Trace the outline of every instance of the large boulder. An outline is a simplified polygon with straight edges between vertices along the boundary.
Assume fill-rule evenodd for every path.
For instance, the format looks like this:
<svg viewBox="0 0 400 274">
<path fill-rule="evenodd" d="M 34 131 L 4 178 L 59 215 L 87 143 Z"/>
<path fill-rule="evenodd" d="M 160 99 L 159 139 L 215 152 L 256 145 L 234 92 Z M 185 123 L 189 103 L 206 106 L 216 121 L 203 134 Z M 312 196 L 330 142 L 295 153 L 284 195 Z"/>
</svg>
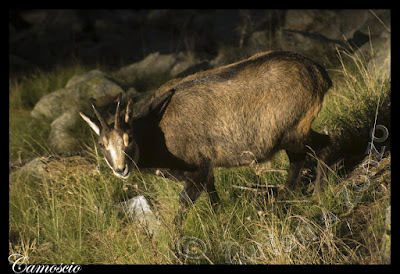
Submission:
<svg viewBox="0 0 400 274">
<path fill-rule="evenodd" d="M 365 44 L 354 53 L 364 59 L 367 64 L 366 68 L 370 74 L 379 79 L 383 81 L 391 81 L 391 41 L 390 37 L 378 36 L 380 37 L 373 37 L 370 42 Z"/>
<path fill-rule="evenodd" d="M 391 81 L 391 45 L 390 38 L 387 39 L 383 38 L 380 39 L 378 38 L 373 40 L 372 41 L 372 45 L 373 57 L 368 63 L 367 69 L 376 73 L 377 78 L 386 81 L 386 80 Z"/>
<path fill-rule="evenodd" d="M 350 51 L 355 51 L 359 48 L 368 46 L 368 41 L 378 38 L 388 38 L 390 31 L 390 10 L 385 10 L 288 10 L 285 15 L 284 22 L 281 28 L 277 31 L 275 35 L 271 35 L 268 31 L 255 32 L 252 36 L 251 42 L 257 44 L 269 44 L 271 49 L 280 49 L 298 52 L 328 67 L 333 67 L 338 65 L 336 51 L 337 45 Z M 377 58 L 386 58 L 386 56 Z M 387 75 L 385 71 L 383 74 Z"/>
<path fill-rule="evenodd" d="M 103 72 L 97 70 L 93 70 L 82 75 L 73 76 L 68 82 L 65 87 L 50 93 L 42 97 L 32 110 L 31 115 L 36 118 L 40 118 L 44 117 L 53 120 L 60 116 L 64 112 L 73 108 L 81 108 L 84 110 L 89 110 L 89 98 L 93 97 L 96 101 L 96 104 L 101 107 L 113 101 L 123 90 L 112 78 Z"/>
<path fill-rule="evenodd" d="M 85 74 L 73 76 L 68 82 L 65 87 L 43 96 L 35 106 L 31 113 L 34 118 L 45 118 L 51 121 L 50 142 L 50 147 L 56 152 L 60 153 L 74 151 L 79 141 L 74 135 L 74 131 L 76 127 L 76 123 L 80 118 L 77 111 L 91 112 L 90 98 L 95 98 L 97 107 L 103 107 L 113 103 L 119 94 L 124 91 L 110 76 L 103 72 L 96 70 L 92 70 Z"/>
<path fill-rule="evenodd" d="M 197 59 L 191 58 L 188 54 L 183 52 L 168 54 L 160 54 L 160 52 L 155 52 L 148 55 L 142 60 L 123 67 L 116 72 L 116 77 L 126 85 L 133 86 L 140 91 L 146 91 L 149 89 L 156 88 L 168 80 L 175 77 L 194 66 L 200 63 Z"/>
<path fill-rule="evenodd" d="M 72 132 L 75 127 L 76 121 L 78 121 L 79 117 L 77 108 L 72 108 L 64 112 L 51 123 L 50 127 L 51 127 L 49 139 L 50 147 L 54 150 L 60 153 L 69 152 L 75 150 L 79 140 L 75 136 Z"/>
<path fill-rule="evenodd" d="M 336 46 L 338 42 L 327 38 L 323 36 L 318 34 L 314 34 L 306 32 L 302 32 L 289 30 L 283 30 L 278 32 L 277 36 L 274 41 L 275 48 L 290 51 L 298 52 L 325 66 L 329 66 L 331 60 L 335 59 L 336 53 Z"/>
<path fill-rule="evenodd" d="M 285 23 L 283 28 L 287 30 L 306 32 L 312 34 L 317 34 L 325 37 L 331 40 L 342 40 L 344 35 L 347 39 L 352 38 L 355 32 L 364 25 L 370 14 L 370 10 L 362 10 L 288 10 L 285 17 Z"/>
</svg>

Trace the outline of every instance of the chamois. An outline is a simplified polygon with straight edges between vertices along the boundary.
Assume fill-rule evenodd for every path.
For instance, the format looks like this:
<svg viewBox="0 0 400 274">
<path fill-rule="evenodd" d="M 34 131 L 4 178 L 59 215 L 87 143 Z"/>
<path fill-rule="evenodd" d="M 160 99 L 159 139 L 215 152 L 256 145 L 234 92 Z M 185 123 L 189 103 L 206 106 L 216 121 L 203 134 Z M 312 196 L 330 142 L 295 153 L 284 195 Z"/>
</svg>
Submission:
<svg viewBox="0 0 400 274">
<path fill-rule="evenodd" d="M 213 167 L 232 167 L 250 164 L 254 160 L 261 162 L 268 160 L 279 150 L 285 150 L 290 160 L 290 166 L 285 185 L 293 191 L 300 187 L 301 173 L 309 146 L 314 150 L 320 159 L 324 159 L 330 139 L 328 135 L 319 134 L 311 129 L 311 124 L 318 114 L 322 106 L 324 96 L 332 83 L 325 69 L 313 61 L 297 53 L 282 51 L 271 51 L 257 54 L 247 59 L 211 70 L 199 72 L 184 78 L 173 79 L 161 86 L 143 110 L 133 117 L 131 100 L 127 103 L 125 115 L 120 115 L 121 93 L 118 100 L 114 123 L 108 124 L 96 109 L 93 98 L 91 103 L 101 127 L 84 114 L 80 113 L 82 117 L 97 134 L 103 155 L 116 176 L 127 179 L 134 166 L 146 168 L 166 168 L 183 171 L 185 175 L 185 186 L 180 197 L 180 203 L 183 209 L 197 199 L 203 190 L 207 192 L 213 205 L 218 203 L 219 197 L 214 185 Z M 323 164 L 318 160 L 314 194 L 318 195 L 322 187 L 322 178 Z"/>
</svg>

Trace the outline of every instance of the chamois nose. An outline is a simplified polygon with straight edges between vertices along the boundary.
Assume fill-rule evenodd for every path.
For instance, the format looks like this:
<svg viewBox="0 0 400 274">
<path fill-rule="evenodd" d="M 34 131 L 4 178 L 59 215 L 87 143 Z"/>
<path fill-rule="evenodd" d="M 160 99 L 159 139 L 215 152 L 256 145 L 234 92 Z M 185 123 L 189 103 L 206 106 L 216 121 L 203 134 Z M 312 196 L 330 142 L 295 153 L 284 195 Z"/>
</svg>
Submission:
<svg viewBox="0 0 400 274">
<path fill-rule="evenodd" d="M 125 176 L 129 173 L 128 166 L 129 165 L 124 165 L 126 166 L 121 167 L 123 168 L 119 167 L 114 169 L 114 172 L 124 177 Z"/>
<path fill-rule="evenodd" d="M 125 165 L 123 168 L 119 168 L 115 169 L 115 172 L 120 174 L 123 175 L 125 174 L 127 168 L 126 167 Z"/>
</svg>

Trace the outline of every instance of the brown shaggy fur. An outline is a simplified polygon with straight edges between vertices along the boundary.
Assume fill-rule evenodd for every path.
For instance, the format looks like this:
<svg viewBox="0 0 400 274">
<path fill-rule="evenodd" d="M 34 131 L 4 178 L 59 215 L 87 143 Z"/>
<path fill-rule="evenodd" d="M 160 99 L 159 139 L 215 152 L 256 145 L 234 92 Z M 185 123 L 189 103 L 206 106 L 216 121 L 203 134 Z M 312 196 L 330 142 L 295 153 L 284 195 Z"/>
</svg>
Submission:
<svg viewBox="0 0 400 274">
<path fill-rule="evenodd" d="M 132 118 L 129 126 L 130 132 L 140 151 L 138 166 L 175 168 L 186 172 L 186 186 L 181 196 L 182 205 L 186 206 L 197 199 L 203 189 L 208 192 L 212 203 L 216 204 L 219 199 L 214 186 L 213 166 L 229 167 L 249 164 L 255 158 L 260 162 L 267 160 L 277 151 L 283 149 L 287 152 L 291 163 L 287 180 L 287 186 L 295 190 L 299 185 L 301 170 L 304 163 L 308 145 L 312 147 L 322 159 L 326 153 L 325 149 L 330 137 L 311 131 L 311 124 L 318 114 L 322 106 L 324 95 L 332 84 L 328 75 L 322 67 L 306 57 L 292 52 L 272 51 L 257 54 L 245 60 L 215 69 L 200 72 L 181 79 L 174 79 L 161 86 L 146 108 L 138 115 Z M 322 166 L 319 164 L 316 182 L 316 193 L 321 189 L 320 183 Z"/>
</svg>

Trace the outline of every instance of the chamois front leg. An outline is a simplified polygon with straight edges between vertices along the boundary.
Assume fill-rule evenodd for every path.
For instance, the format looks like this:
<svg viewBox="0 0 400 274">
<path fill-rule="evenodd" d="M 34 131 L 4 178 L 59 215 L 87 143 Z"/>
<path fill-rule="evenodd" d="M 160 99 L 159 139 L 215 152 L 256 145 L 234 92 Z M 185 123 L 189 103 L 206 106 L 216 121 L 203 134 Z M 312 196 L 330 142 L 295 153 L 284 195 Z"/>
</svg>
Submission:
<svg viewBox="0 0 400 274">
<path fill-rule="evenodd" d="M 195 202 L 200 195 L 203 190 L 203 189 L 200 184 L 199 184 L 195 182 L 188 178 L 185 182 L 185 186 L 183 191 L 181 192 L 180 197 L 180 207 L 182 210 L 186 210 L 191 204 Z"/>
<path fill-rule="evenodd" d="M 208 165 L 201 165 L 197 171 L 191 172 L 185 172 L 186 177 L 185 181 L 185 185 L 184 189 L 180 195 L 180 201 L 179 210 L 178 214 L 182 217 L 186 215 L 188 209 L 193 202 L 200 196 L 202 191 L 205 190 L 209 196 L 211 204 L 214 208 L 219 202 L 219 197 L 214 184 L 214 179 L 213 170 L 212 166 Z"/>
<path fill-rule="evenodd" d="M 179 202 L 179 208 L 177 216 L 175 218 L 174 223 L 178 225 L 182 225 L 182 221 L 185 217 L 191 204 L 193 204 L 195 201 L 200 195 L 203 189 L 202 187 L 190 178 L 186 177 L 185 181 L 185 185 L 183 190 L 180 195 Z"/>
<path fill-rule="evenodd" d="M 210 200 L 211 205 L 215 208 L 215 206 L 219 204 L 219 196 L 216 189 L 215 190 L 213 169 L 212 167 L 208 167 L 207 172 L 207 180 L 206 178 L 205 188 Z"/>
</svg>

